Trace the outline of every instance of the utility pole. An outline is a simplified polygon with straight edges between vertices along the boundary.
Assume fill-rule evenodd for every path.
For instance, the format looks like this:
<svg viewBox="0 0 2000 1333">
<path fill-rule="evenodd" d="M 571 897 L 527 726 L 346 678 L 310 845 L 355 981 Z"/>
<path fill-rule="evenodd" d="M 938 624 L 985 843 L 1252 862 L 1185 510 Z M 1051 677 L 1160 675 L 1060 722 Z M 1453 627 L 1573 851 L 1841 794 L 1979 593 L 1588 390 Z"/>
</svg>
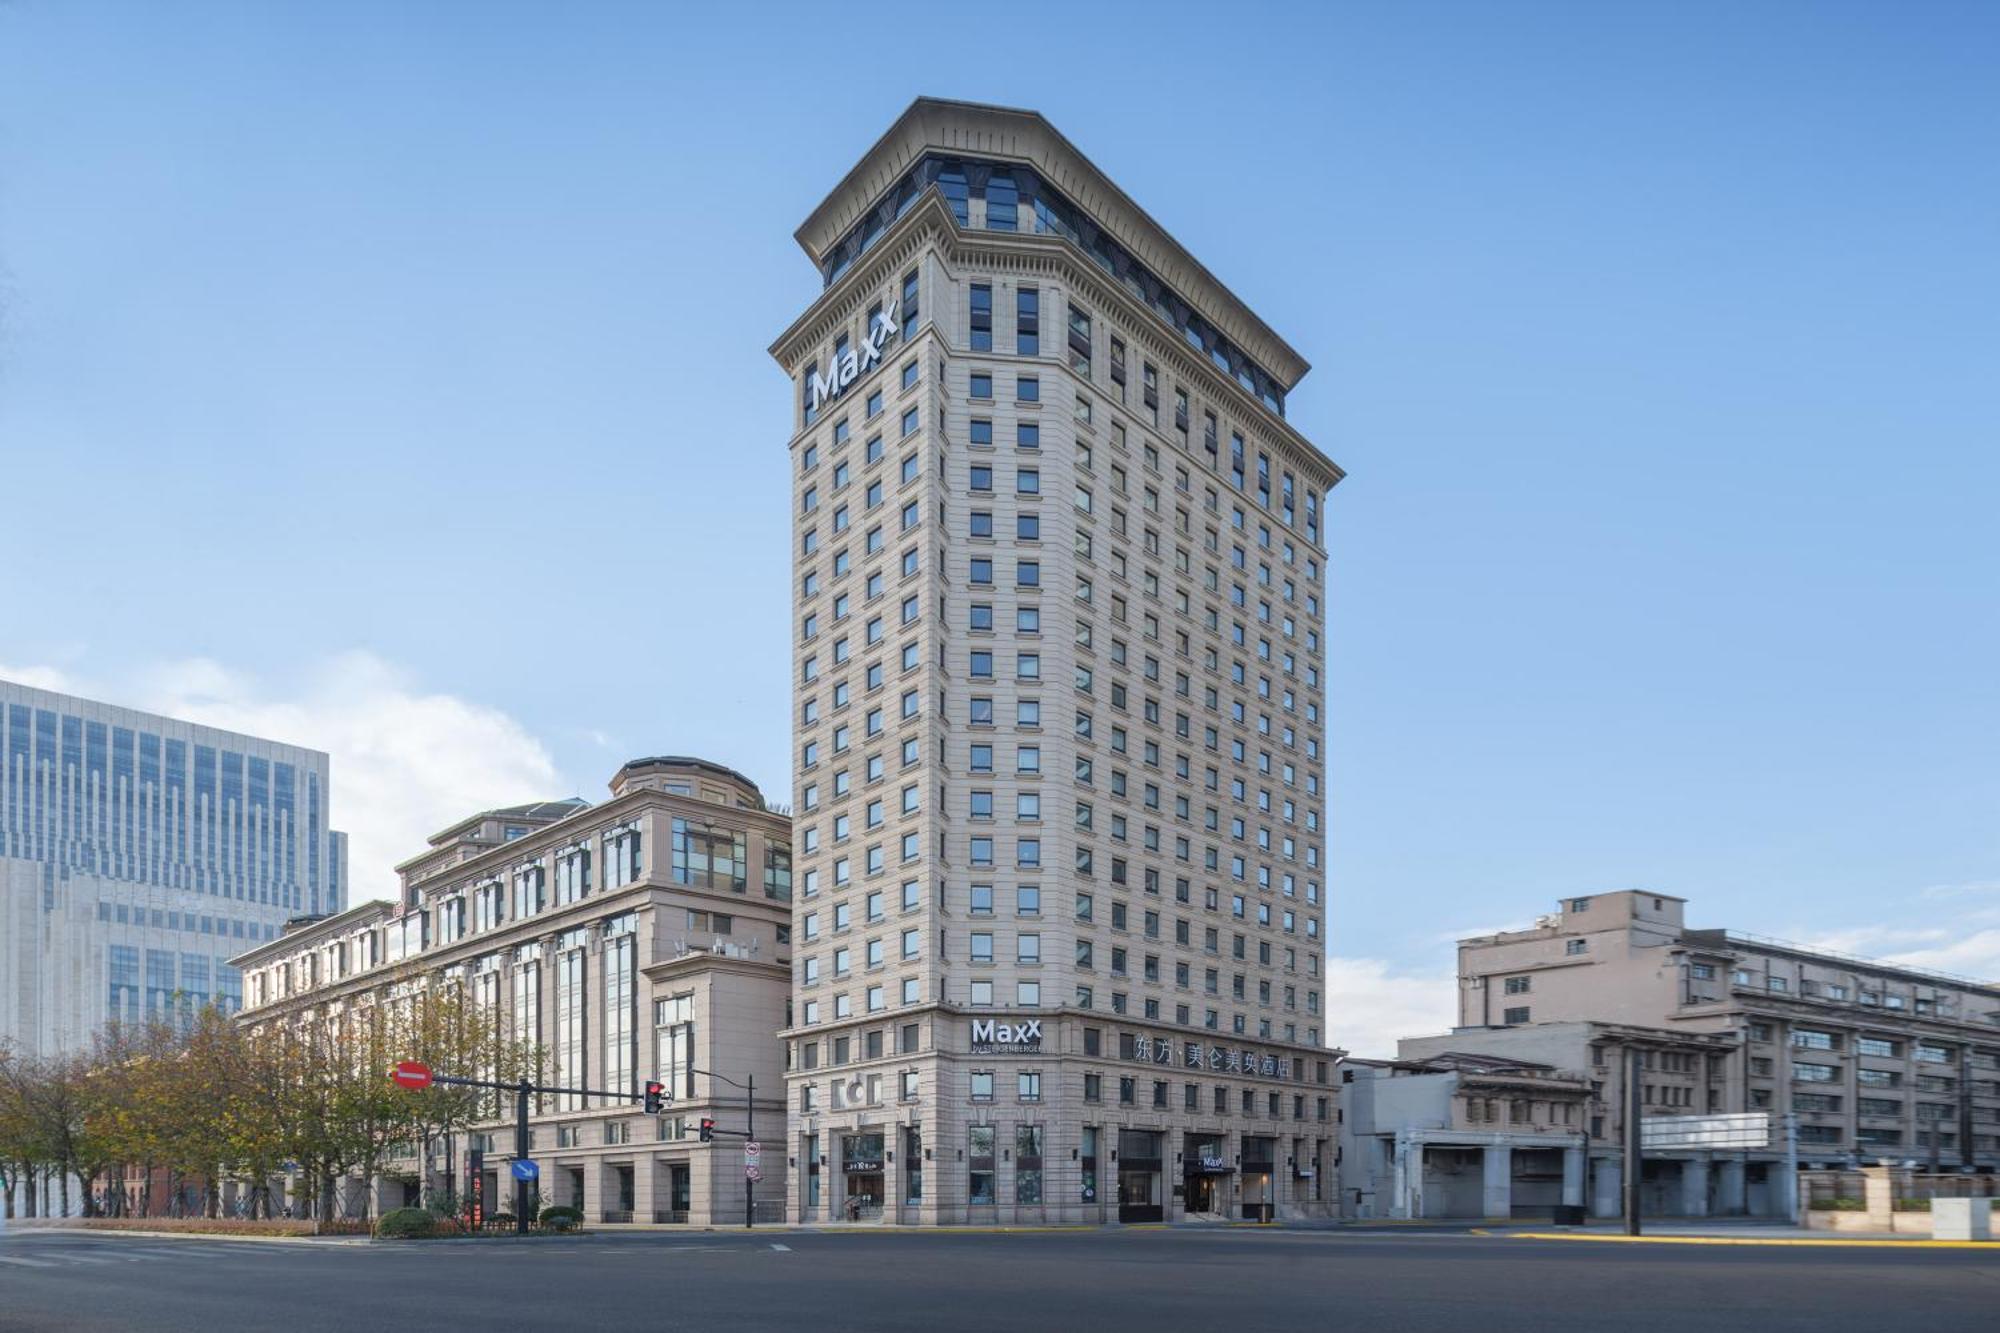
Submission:
<svg viewBox="0 0 2000 1333">
<path fill-rule="evenodd" d="M 531 1151 L 529 1109 L 532 1086 L 524 1075 L 516 1086 L 515 1161 L 526 1161 L 530 1159 Z M 516 1234 L 526 1234 L 529 1229 L 530 1181 L 517 1176 L 514 1182 Z"/>
<path fill-rule="evenodd" d="M 755 1143 L 754 1118 L 754 1074 L 748 1074 L 747 1078 L 746 1093 L 746 1141 Z M 746 1169 L 745 1178 L 745 1229 L 754 1229 L 754 1192 L 755 1182 Z"/>
<path fill-rule="evenodd" d="M 1642 1163 L 1641 1112 L 1641 1084 L 1642 1074 L 1641 1053 L 1636 1046 L 1629 1044 L 1625 1047 L 1626 1065 L 1624 1180 L 1626 1227 L 1627 1235 L 1641 1235 L 1641 1185 Z"/>
</svg>

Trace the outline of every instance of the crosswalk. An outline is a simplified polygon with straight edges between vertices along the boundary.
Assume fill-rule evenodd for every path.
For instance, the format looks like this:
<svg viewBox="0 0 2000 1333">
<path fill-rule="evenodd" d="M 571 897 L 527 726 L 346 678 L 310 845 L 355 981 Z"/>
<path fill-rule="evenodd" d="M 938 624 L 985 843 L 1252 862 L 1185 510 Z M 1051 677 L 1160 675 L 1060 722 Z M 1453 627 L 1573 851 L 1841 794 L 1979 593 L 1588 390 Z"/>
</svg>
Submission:
<svg viewBox="0 0 2000 1333">
<path fill-rule="evenodd" d="M 306 1245 L 273 1246 L 230 1242 L 179 1241 L 147 1244 L 111 1240 L 37 1239 L 0 1243 L 0 1271 L 76 1269 L 152 1264 L 172 1265 L 251 1261 L 287 1254 L 323 1252 L 333 1247 Z"/>
</svg>

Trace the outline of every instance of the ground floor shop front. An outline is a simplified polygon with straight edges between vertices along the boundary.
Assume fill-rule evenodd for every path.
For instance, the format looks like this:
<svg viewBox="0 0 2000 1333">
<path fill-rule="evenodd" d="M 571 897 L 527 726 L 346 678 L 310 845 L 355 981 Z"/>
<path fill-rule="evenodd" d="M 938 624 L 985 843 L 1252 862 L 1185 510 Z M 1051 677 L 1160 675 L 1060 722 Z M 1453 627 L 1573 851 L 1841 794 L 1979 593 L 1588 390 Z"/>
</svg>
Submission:
<svg viewBox="0 0 2000 1333">
<path fill-rule="evenodd" d="M 1214 1129 L 1192 1131 L 1142 1125 L 1080 1124 L 1066 1128 L 1057 1120 L 963 1123 L 930 1142 L 921 1122 L 801 1130 L 788 1147 L 790 1219 L 801 1223 L 976 1224 L 999 1225 L 1153 1223 L 1201 1220 L 1260 1220 L 1331 1215 L 1333 1206 L 1326 1170 L 1332 1142 L 1324 1136 Z"/>
</svg>

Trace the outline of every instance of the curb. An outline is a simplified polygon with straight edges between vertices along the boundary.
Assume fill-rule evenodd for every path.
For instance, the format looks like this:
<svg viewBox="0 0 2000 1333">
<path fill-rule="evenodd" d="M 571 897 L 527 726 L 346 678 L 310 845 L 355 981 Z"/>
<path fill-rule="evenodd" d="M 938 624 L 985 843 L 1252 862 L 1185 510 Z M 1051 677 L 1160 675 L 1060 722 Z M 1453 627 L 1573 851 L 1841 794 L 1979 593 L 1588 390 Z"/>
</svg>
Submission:
<svg viewBox="0 0 2000 1333">
<path fill-rule="evenodd" d="M 1514 1232 L 1498 1233 L 1476 1228 L 1471 1234 L 1494 1238 L 1607 1243 L 1730 1246 L 1871 1248 L 1909 1249 L 1915 1248 L 1981 1250 L 2000 1255 L 2000 1243 L 1985 1241 L 1960 1241 L 1917 1239 L 1836 1239 L 1769 1237 L 1669 1236 L 1591 1234 L 1575 1234 L 1555 1232 Z"/>
<path fill-rule="evenodd" d="M 182 1241 L 220 1241 L 237 1243 L 310 1245 L 365 1244 L 372 1239 L 367 1236 L 273 1236 L 210 1232 L 140 1230 L 123 1228 L 49 1227 L 13 1231 L 13 1235 L 59 1235 L 67 1237 L 87 1236 L 116 1238 L 127 1237 L 146 1239 Z"/>
</svg>

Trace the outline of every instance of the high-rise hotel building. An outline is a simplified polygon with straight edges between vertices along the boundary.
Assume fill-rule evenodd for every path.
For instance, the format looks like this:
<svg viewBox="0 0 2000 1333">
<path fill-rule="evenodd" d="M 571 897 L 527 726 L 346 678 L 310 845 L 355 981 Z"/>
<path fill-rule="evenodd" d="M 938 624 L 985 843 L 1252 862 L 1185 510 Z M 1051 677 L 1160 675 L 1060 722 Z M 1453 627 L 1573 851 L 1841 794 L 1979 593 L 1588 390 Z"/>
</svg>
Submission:
<svg viewBox="0 0 2000 1333">
<path fill-rule="evenodd" d="M 231 1012 L 242 1007 L 241 976 L 228 960 L 256 943 L 274 939 L 288 918 L 341 912 L 346 900 L 345 835 L 328 829 L 329 759 L 321 752 L 0 680 L 0 1045 L 31 1055 L 53 1056 L 86 1049 L 107 1023 L 184 1019 L 211 1002 Z"/>
<path fill-rule="evenodd" d="M 1286 421 L 1286 395 L 1308 367 L 1293 350 L 1037 113 L 922 98 L 891 127 L 797 232 L 824 289 L 771 350 L 794 384 L 796 866 L 788 1140 L 783 1155 L 794 1219 L 1021 1222 L 1294 1215 L 1329 1210 L 1334 1130 L 1323 1002 L 1324 496 L 1343 474 Z"/>
</svg>

